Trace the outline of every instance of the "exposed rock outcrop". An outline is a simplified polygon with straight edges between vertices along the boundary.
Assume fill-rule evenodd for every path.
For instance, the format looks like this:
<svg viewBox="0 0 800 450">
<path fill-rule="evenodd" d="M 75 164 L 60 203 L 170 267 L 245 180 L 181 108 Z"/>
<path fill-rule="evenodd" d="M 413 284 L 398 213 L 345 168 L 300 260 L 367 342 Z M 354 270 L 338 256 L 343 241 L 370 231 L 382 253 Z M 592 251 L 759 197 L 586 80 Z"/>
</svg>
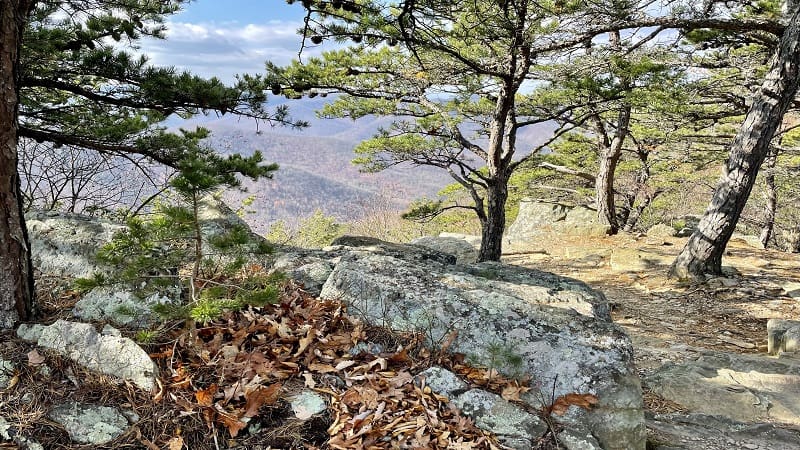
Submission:
<svg viewBox="0 0 800 450">
<path fill-rule="evenodd" d="M 456 263 L 460 264 L 475 263 L 478 257 L 480 242 L 480 238 L 478 238 L 477 246 L 467 240 L 466 236 L 460 237 L 455 235 L 445 236 L 437 236 L 439 237 L 429 236 L 422 237 L 412 240 L 410 244 L 424 247 L 452 255 L 456 257 Z"/>
<path fill-rule="evenodd" d="M 592 393 L 599 397 L 599 406 L 590 412 L 574 407 L 562 418 L 565 422 L 589 429 L 606 449 L 644 449 L 644 421 L 640 385 L 632 364 L 632 349 L 628 337 L 609 321 L 608 308 L 602 296 L 578 281 L 540 272 L 491 263 L 456 266 L 437 252 L 425 255 L 417 247 L 383 243 L 377 240 L 347 239 L 340 241 L 338 261 L 322 290 L 321 297 L 346 301 L 351 312 L 371 323 L 386 325 L 396 330 L 423 331 L 433 346 L 458 333 L 449 350 L 463 353 L 479 364 L 498 368 L 509 374 L 528 374 L 548 392 L 554 387 L 557 396 L 570 393 Z M 534 407 L 540 407 L 540 396 L 531 393 L 523 400 Z"/>
<path fill-rule="evenodd" d="M 100 248 L 111 240 L 115 233 L 125 229 L 124 225 L 110 222 L 110 221 L 73 214 L 37 211 L 26 214 L 26 219 L 31 247 L 31 252 L 34 268 L 43 275 L 73 278 L 89 278 L 95 273 L 108 273 L 109 269 L 96 261 L 95 256 Z"/>
<path fill-rule="evenodd" d="M 738 422 L 777 422 L 800 426 L 800 361 L 786 358 L 777 359 L 756 355 L 745 355 L 706 351 L 695 360 L 679 364 L 667 364 L 645 379 L 646 383 L 651 390 L 661 396 L 684 406 L 694 413 L 722 416 Z"/>
</svg>

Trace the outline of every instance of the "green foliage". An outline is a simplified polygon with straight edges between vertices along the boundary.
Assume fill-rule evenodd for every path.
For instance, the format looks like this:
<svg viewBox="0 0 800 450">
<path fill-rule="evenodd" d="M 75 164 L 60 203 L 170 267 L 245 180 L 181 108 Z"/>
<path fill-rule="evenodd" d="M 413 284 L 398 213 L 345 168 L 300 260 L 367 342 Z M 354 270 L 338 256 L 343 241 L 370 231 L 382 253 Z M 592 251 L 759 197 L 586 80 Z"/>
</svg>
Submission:
<svg viewBox="0 0 800 450">
<path fill-rule="evenodd" d="M 186 153 L 196 138 L 192 133 L 167 131 L 159 124 L 172 113 L 185 117 L 212 111 L 242 115 L 261 120 L 301 127 L 307 123 L 291 120 L 286 106 L 270 111 L 265 107 L 269 85 L 263 77 L 242 75 L 229 87 L 216 78 L 206 79 L 168 67 L 152 67 L 144 56 L 135 56 L 126 50 L 137 48 L 137 41 L 143 38 L 163 38 L 168 16 L 179 11 L 189 0 L 148 1 L 144 0 L 111 1 L 107 0 L 59 0 L 37 3 L 28 21 L 20 53 L 19 72 L 20 97 L 19 136 L 60 145 L 71 145 L 111 154 L 139 153 L 161 163 L 187 168 L 199 165 L 196 159 L 213 158 L 211 154 Z"/>
<path fill-rule="evenodd" d="M 150 344 L 155 342 L 158 337 L 159 333 L 153 330 L 138 330 L 134 337 L 135 341 L 140 344 Z"/>
<path fill-rule="evenodd" d="M 291 245 L 303 248 L 319 248 L 327 246 L 337 237 L 341 236 L 345 229 L 344 225 L 338 223 L 334 217 L 326 216 L 321 210 L 317 209 L 313 214 L 301 220 L 298 226 L 294 229 L 290 228 L 285 221 L 278 221 L 272 224 L 266 236 L 267 240 L 271 242 L 286 245 Z"/>
<path fill-rule="evenodd" d="M 81 293 L 85 293 L 97 287 L 105 285 L 108 281 L 105 275 L 101 273 L 95 273 L 92 277 L 88 278 L 76 278 L 73 282 L 73 288 L 77 291 Z"/>
</svg>

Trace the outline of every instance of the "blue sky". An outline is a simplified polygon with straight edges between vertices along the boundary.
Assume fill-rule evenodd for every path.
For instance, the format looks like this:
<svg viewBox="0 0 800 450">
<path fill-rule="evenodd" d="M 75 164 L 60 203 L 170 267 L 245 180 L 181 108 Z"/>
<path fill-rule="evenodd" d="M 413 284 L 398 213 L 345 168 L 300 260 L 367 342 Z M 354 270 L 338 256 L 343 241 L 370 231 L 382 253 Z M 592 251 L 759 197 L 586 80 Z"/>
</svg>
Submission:
<svg viewBox="0 0 800 450">
<path fill-rule="evenodd" d="M 230 83 L 235 73 L 263 73 L 264 61 L 269 60 L 284 65 L 297 56 L 300 45 L 300 37 L 296 32 L 302 25 L 304 10 L 298 2 L 288 6 L 284 0 L 196 0 L 185 6 L 184 11 L 169 18 L 167 40 L 145 40 L 141 46 L 141 51 L 149 56 L 153 65 L 174 66 L 205 77 L 216 76 Z M 305 52 L 303 56 L 316 54 L 317 50 L 311 49 Z"/>
</svg>

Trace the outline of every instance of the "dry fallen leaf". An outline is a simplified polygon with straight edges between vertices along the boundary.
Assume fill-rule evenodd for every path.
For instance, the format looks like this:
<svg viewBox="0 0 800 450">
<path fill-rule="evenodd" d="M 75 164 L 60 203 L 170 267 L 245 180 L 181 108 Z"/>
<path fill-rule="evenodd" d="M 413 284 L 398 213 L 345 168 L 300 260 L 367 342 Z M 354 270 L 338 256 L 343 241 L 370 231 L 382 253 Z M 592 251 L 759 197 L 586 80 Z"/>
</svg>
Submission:
<svg viewBox="0 0 800 450">
<path fill-rule="evenodd" d="M 509 401 L 521 401 L 520 395 L 530 390 L 529 388 L 519 386 L 515 384 L 511 384 L 504 387 L 501 393 L 502 398 Z"/>
<path fill-rule="evenodd" d="M 45 362 L 45 357 L 39 354 L 37 350 L 35 349 L 27 353 L 28 360 L 28 364 L 32 366 L 36 366 L 40 365 Z"/>
<path fill-rule="evenodd" d="M 589 394 L 582 394 L 570 393 L 556 399 L 551 406 L 547 409 L 549 413 L 553 413 L 559 415 L 563 415 L 566 413 L 570 406 L 577 406 L 589 410 L 593 405 L 597 403 L 598 399 L 595 395 Z"/>
<path fill-rule="evenodd" d="M 218 421 L 224 425 L 228 430 L 232 438 L 236 437 L 241 430 L 247 426 L 247 424 L 241 421 L 236 415 L 219 413 L 218 417 Z"/>
<path fill-rule="evenodd" d="M 314 340 L 315 336 L 315 332 L 313 328 L 309 328 L 307 332 L 305 337 L 304 337 L 299 340 L 299 346 L 297 352 L 292 356 L 296 357 L 300 356 L 308 347 Z"/>
<path fill-rule="evenodd" d="M 218 384 L 213 384 L 206 389 L 195 391 L 195 397 L 199 405 L 204 407 L 208 407 L 212 406 L 214 397 L 218 389 Z"/>
<path fill-rule="evenodd" d="M 257 416 L 259 409 L 263 406 L 269 406 L 275 403 L 279 398 L 281 392 L 282 384 L 280 383 L 275 383 L 267 387 L 259 386 L 254 389 L 246 391 L 245 394 L 246 404 L 243 416 L 249 418 Z"/>
<path fill-rule="evenodd" d="M 302 375 L 305 381 L 304 382 L 304 386 L 313 389 L 316 387 L 316 382 L 313 378 L 313 374 L 306 372 L 302 374 Z"/>
<path fill-rule="evenodd" d="M 172 438 L 167 442 L 168 448 L 170 450 L 180 450 L 182 449 L 184 445 L 184 441 L 182 437 L 178 436 Z"/>
</svg>

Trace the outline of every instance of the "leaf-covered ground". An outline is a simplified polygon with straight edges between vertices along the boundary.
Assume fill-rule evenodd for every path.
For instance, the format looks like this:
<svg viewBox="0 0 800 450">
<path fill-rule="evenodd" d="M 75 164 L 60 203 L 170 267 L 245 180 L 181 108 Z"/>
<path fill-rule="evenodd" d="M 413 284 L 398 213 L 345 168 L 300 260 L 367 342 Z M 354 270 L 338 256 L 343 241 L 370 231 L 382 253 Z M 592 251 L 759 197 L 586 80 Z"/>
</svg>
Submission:
<svg viewBox="0 0 800 450">
<path fill-rule="evenodd" d="M 380 327 L 369 327 L 348 315 L 340 302 L 317 300 L 290 283 L 283 290 L 279 304 L 226 313 L 221 319 L 205 324 L 176 324 L 160 330 L 155 341 L 145 346 L 161 368 L 157 391 L 148 394 L 110 377 L 90 373 L 61 356 L 17 340 L 10 334 L 3 335 L 2 356 L 17 363 L 10 388 L 0 391 L 0 414 L 20 433 L 41 443 L 47 449 L 86 448 L 70 444 L 66 431 L 46 418 L 50 408 L 68 400 L 114 406 L 134 412 L 140 420 L 124 435 L 101 448 L 186 449 L 328 448 L 333 449 L 502 449 L 496 437 L 480 429 L 448 404 L 447 398 L 435 394 L 415 375 L 434 364 L 446 366 L 476 387 L 488 389 L 515 403 L 529 388 L 525 380 L 510 380 L 489 369 L 465 365 L 462 355 L 448 353 L 446 347 L 433 350 L 424 347 L 422 335 L 396 333 Z M 542 414 L 554 430 L 558 427 L 556 418 L 572 405 L 589 408 L 596 398 L 574 395 L 550 400 Z M 61 314 L 78 295 L 40 282 L 44 311 Z M 312 415 L 302 410 L 292 410 L 291 399 L 306 389 L 324 396 L 329 407 L 324 413 Z M 551 432 L 538 443 L 538 448 L 557 448 Z"/>
</svg>

